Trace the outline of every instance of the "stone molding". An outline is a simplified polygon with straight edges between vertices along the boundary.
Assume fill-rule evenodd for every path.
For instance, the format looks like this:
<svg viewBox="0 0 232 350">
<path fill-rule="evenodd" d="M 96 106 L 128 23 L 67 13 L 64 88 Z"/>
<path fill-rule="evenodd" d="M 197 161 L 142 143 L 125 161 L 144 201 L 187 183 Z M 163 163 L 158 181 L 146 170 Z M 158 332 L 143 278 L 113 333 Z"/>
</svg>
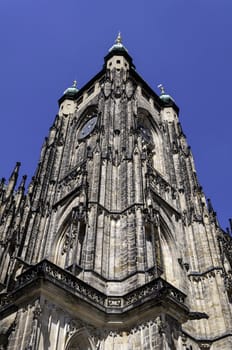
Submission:
<svg viewBox="0 0 232 350">
<path fill-rule="evenodd" d="M 189 312 L 187 307 L 184 303 L 186 295 L 176 288 L 161 278 L 159 277 L 127 294 L 120 296 L 109 296 L 101 292 L 82 281 L 69 272 L 61 268 L 47 260 L 42 260 L 41 262 L 29 268 L 18 277 L 13 290 L 0 298 L 0 310 L 12 305 L 17 298 L 18 293 L 24 288 L 30 285 L 36 285 L 36 282 L 40 280 L 49 281 L 81 299 L 93 305 L 97 308 L 107 313 L 116 313 L 120 314 L 132 309 L 148 301 L 154 301 L 174 303 L 176 307 L 186 314 Z"/>
</svg>

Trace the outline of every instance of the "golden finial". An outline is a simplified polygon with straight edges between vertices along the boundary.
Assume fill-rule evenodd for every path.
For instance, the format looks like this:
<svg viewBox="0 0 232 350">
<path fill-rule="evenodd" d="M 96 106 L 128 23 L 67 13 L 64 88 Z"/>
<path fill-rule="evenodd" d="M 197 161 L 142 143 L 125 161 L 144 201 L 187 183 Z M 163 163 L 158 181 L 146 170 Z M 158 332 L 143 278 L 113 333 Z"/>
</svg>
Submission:
<svg viewBox="0 0 232 350">
<path fill-rule="evenodd" d="M 116 39 L 116 44 L 121 44 L 122 42 L 121 32 L 119 30 L 118 35 Z"/>
<path fill-rule="evenodd" d="M 66 94 L 75 94 L 78 90 L 77 86 L 77 82 L 78 81 L 74 80 L 72 86 L 66 89 L 63 94 L 65 95 Z"/>
<path fill-rule="evenodd" d="M 121 32 L 119 31 L 116 39 L 114 45 L 109 49 L 109 53 L 110 52 L 114 50 L 121 50 L 119 51 L 123 50 L 127 52 L 127 50 L 123 44 L 122 43 L 122 39 Z"/>
<path fill-rule="evenodd" d="M 157 87 L 160 89 L 161 93 L 161 94 L 165 94 L 165 89 L 163 85 L 164 84 L 159 84 Z"/>
<path fill-rule="evenodd" d="M 77 88 L 77 81 L 75 80 L 74 79 L 72 87 L 75 88 Z"/>
</svg>

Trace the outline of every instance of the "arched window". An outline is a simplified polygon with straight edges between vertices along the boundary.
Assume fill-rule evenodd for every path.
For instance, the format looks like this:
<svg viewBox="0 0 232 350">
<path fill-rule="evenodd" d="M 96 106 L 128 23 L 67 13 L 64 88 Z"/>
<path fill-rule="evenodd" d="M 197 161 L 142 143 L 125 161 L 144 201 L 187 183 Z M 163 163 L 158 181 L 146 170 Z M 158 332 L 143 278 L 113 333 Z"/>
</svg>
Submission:
<svg viewBox="0 0 232 350">
<path fill-rule="evenodd" d="M 147 222 L 145 224 L 145 228 L 146 248 L 147 262 L 148 268 L 150 268 L 156 266 L 157 270 L 158 274 L 161 274 L 158 271 L 162 271 L 162 260 L 161 251 L 160 236 L 158 227 L 157 227 L 153 224 L 155 223 Z"/>
<path fill-rule="evenodd" d="M 160 217 L 160 238 L 162 258 L 163 268 L 163 278 L 176 287 L 180 288 L 178 281 L 178 277 L 181 273 L 181 266 L 177 263 L 180 256 L 179 248 L 175 239 L 172 232 L 174 228 L 171 224 L 171 222 L 167 223 L 167 216 L 165 221 L 163 217 Z"/>
<path fill-rule="evenodd" d="M 84 219 L 80 217 L 80 211 L 79 207 L 74 207 L 64 222 L 61 226 L 59 235 L 59 239 L 57 245 L 55 254 L 55 258 L 54 260 L 56 264 L 63 268 L 67 268 L 72 271 L 75 271 L 75 266 L 81 266 L 82 261 L 83 247 L 86 229 L 86 224 Z"/>
<path fill-rule="evenodd" d="M 138 108 L 138 130 L 142 145 L 144 147 L 152 151 L 153 166 L 159 173 L 163 174 L 165 169 L 164 162 L 163 148 L 162 139 L 160 131 L 160 128 L 157 123 L 155 119 L 147 110 L 142 108 Z"/>
<path fill-rule="evenodd" d="M 79 330 L 69 339 L 65 350 L 94 350 L 96 349 L 86 329 L 85 330 L 84 328 Z"/>
</svg>

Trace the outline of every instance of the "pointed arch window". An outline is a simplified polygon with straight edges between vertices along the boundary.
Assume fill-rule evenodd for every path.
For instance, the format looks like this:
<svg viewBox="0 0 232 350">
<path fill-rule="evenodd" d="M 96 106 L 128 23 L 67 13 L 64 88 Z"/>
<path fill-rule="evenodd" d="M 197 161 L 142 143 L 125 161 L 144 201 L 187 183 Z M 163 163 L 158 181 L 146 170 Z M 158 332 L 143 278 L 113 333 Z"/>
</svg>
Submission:
<svg viewBox="0 0 232 350">
<path fill-rule="evenodd" d="M 155 267 L 157 271 L 157 273 L 159 276 L 162 272 L 162 259 L 161 246 L 160 239 L 159 228 L 155 226 L 153 222 L 146 221 L 144 226 L 145 230 L 145 234 L 147 257 L 147 264 L 148 268 L 152 268 Z"/>
<path fill-rule="evenodd" d="M 146 150 L 152 154 L 152 166 L 162 174 L 163 174 L 165 169 L 165 165 L 164 158 L 165 160 L 164 151 L 165 149 L 163 143 L 163 139 L 161 130 L 154 110 L 154 115 L 152 115 L 145 109 L 139 106 L 138 111 L 138 120 L 137 125 L 138 133 L 142 148 Z"/>
<path fill-rule="evenodd" d="M 86 223 L 84 218 L 80 211 L 80 207 L 75 207 L 67 218 L 62 226 L 62 230 L 60 234 L 60 239 L 57 247 L 56 254 L 56 263 L 60 266 L 69 270 L 74 273 L 78 270 L 82 263 L 83 257 L 83 248 L 86 230 Z"/>
<path fill-rule="evenodd" d="M 153 124 L 152 123 L 152 118 L 149 112 L 141 108 L 139 108 L 138 111 L 138 131 L 140 138 L 141 136 L 142 144 L 145 144 L 150 147 L 148 148 L 153 148 L 155 144 L 155 129 Z"/>
<path fill-rule="evenodd" d="M 72 336 L 69 340 L 68 342 L 65 350 L 95 350 L 95 348 L 90 336 L 85 328 L 79 330 L 75 333 Z"/>
</svg>

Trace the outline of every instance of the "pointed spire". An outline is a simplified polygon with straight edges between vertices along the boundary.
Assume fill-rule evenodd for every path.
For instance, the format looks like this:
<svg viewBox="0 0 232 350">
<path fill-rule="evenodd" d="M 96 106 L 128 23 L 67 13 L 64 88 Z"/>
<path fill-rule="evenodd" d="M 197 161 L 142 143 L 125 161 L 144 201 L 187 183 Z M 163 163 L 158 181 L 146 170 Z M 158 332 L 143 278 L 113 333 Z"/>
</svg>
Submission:
<svg viewBox="0 0 232 350">
<path fill-rule="evenodd" d="M 217 218 L 217 214 L 214 210 L 212 203 L 210 199 L 207 199 L 207 203 L 208 209 L 210 215 L 211 221 L 212 222 L 217 226 L 219 226 L 218 220 Z"/>
<path fill-rule="evenodd" d="M 16 162 L 15 168 L 14 168 L 10 178 L 9 181 L 9 182 L 17 176 L 18 176 L 19 169 L 21 165 L 21 163 L 20 162 Z"/>
<path fill-rule="evenodd" d="M 25 185 L 27 177 L 27 175 L 23 175 L 22 179 L 19 186 L 18 190 L 24 190 L 25 189 Z"/>
<path fill-rule="evenodd" d="M 22 178 L 22 179 L 19 185 L 18 189 L 16 193 L 15 199 L 16 203 L 16 207 L 17 209 L 21 201 L 24 194 L 25 188 L 25 184 L 27 177 L 25 174 Z"/>
<path fill-rule="evenodd" d="M 6 192 L 6 198 L 8 198 L 12 193 L 15 187 L 17 181 L 19 170 L 21 163 L 19 162 L 17 162 L 15 167 L 9 179 L 9 181 Z"/>
<path fill-rule="evenodd" d="M 230 218 L 229 219 L 230 230 L 232 234 L 232 219 Z"/>
<path fill-rule="evenodd" d="M 0 184 L 0 204 L 4 198 L 5 188 L 5 178 L 2 178 Z"/>
<path fill-rule="evenodd" d="M 5 180 L 6 182 L 5 178 L 2 178 L 0 184 L 0 191 L 4 189 L 5 187 Z"/>
<path fill-rule="evenodd" d="M 214 211 L 211 200 L 210 198 L 207 199 L 208 209 L 210 213 L 213 213 Z"/>
</svg>

